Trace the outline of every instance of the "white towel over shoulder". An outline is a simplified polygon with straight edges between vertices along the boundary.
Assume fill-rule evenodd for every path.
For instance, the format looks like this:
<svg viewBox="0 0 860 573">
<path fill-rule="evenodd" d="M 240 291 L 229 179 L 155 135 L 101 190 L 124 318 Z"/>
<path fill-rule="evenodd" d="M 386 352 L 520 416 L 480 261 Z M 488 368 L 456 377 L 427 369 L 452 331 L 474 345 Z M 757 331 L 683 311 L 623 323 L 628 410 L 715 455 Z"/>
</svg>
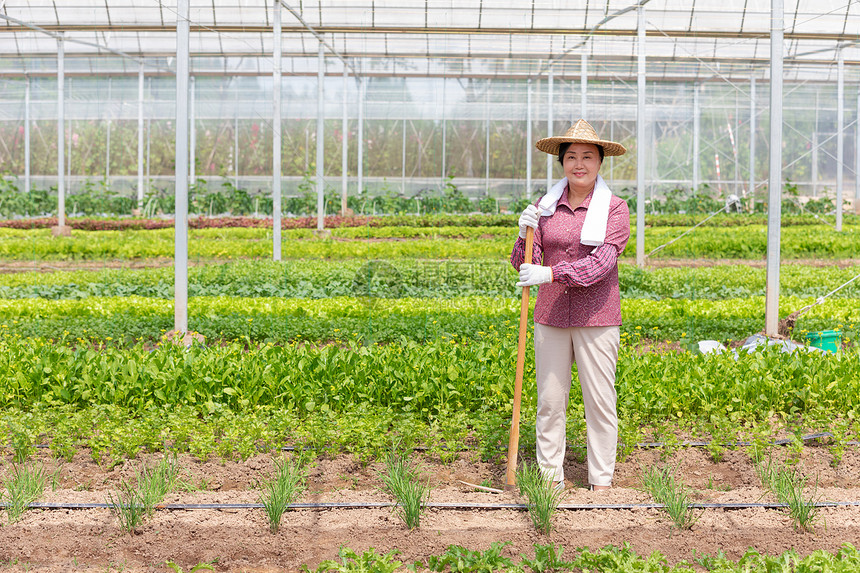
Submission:
<svg viewBox="0 0 860 573">
<path fill-rule="evenodd" d="M 605 240 L 610 202 L 613 195 L 602 177 L 598 175 L 590 203 L 586 215 L 582 230 L 580 243 L 589 246 L 601 246 Z M 554 185 L 551 189 L 540 201 L 538 205 L 541 210 L 540 216 L 551 216 L 555 211 L 557 205 L 567 185 L 567 179 L 563 178 Z"/>
</svg>

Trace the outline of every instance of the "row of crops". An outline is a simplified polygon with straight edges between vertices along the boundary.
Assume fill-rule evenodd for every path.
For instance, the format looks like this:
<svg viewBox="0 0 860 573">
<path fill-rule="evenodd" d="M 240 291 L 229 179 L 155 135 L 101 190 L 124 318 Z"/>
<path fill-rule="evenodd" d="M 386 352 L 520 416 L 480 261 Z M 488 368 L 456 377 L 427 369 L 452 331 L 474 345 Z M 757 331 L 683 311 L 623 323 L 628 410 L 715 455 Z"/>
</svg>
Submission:
<svg viewBox="0 0 860 573">
<path fill-rule="evenodd" d="M 438 258 L 464 260 L 503 258 L 510 254 L 513 234 L 510 227 L 374 227 L 332 228 L 331 240 L 315 240 L 312 229 L 285 229 L 282 235 L 287 258 L 354 260 L 359 259 L 413 259 Z M 54 238 L 49 229 L 0 228 L 0 258 L 8 260 L 75 260 L 116 258 L 129 259 L 173 256 L 174 229 L 107 231 L 86 233 L 86 237 Z M 760 259 L 766 254 L 767 230 L 765 225 L 750 225 L 742 227 L 709 227 L 698 230 L 681 241 L 669 245 L 654 254 L 655 258 L 690 257 Z M 203 259 L 224 259 L 250 257 L 269 258 L 272 252 L 272 230 L 264 228 L 206 228 L 190 230 L 189 257 Z M 782 228 L 781 255 L 787 259 L 810 258 L 852 258 L 860 249 L 860 225 L 844 225 L 841 233 L 824 224 Z M 645 229 L 645 252 L 649 253 L 681 234 L 684 229 L 671 226 Z M 625 251 L 623 258 L 629 260 L 635 257 L 633 245 Z"/>
<path fill-rule="evenodd" d="M 76 444 L 89 446 L 96 456 L 109 450 L 112 457 L 168 447 L 208 455 L 218 452 L 228 458 L 290 446 L 311 446 L 325 450 L 340 447 L 368 459 L 390 447 L 393 436 L 403 444 L 430 447 L 470 443 L 490 458 L 501 453 L 507 438 L 515 347 L 503 340 L 463 341 L 441 339 L 431 344 L 406 341 L 388 345 L 264 345 L 250 349 L 241 343 L 185 351 L 170 344 L 154 350 L 144 346 L 95 348 L 5 337 L 0 342 L 0 373 L 4 382 L 2 401 L 7 442 L 22 442 L 28 448 L 48 435 L 57 454 Z M 686 353 L 643 353 L 627 344 L 619 360 L 618 391 L 623 443 L 632 445 L 656 434 L 669 443 L 679 427 L 705 436 L 752 439 L 766 442 L 777 431 L 835 430 L 848 440 L 860 432 L 856 422 L 860 398 L 860 362 L 827 355 L 785 354 L 773 351 L 750 354 L 736 360 L 730 355 L 701 357 Z M 584 425 L 574 422 L 568 429 L 572 442 L 584 443 Z M 534 392 L 525 393 L 525 419 L 534 418 Z M 574 419 L 582 404 L 576 387 L 571 396 Z M 535 375 L 529 365 L 525 378 Z"/>
<path fill-rule="evenodd" d="M 508 257 L 516 229 L 501 218 L 463 217 L 434 228 L 424 220 L 335 228 L 330 239 L 316 239 L 308 228 L 284 231 L 285 262 L 268 262 L 271 229 L 254 227 L 199 228 L 191 231 L 190 249 L 195 263 L 189 270 L 189 327 L 206 338 L 186 351 L 164 338 L 173 327 L 173 269 L 158 258 L 173 254 L 173 229 L 77 230 L 71 238 L 52 238 L 48 229 L 0 228 L 0 254 L 16 272 L 0 275 L 0 397 L 6 441 L 26 450 L 43 443 L 62 456 L 86 446 L 96 459 L 117 462 L 142 450 L 172 449 L 229 458 L 290 446 L 349 452 L 369 461 L 396 440 L 442 453 L 468 445 L 488 460 L 500 455 L 506 442 L 515 360 L 519 291 Z M 683 261 L 761 257 L 766 233 L 757 220 L 745 226 L 703 227 L 658 254 L 680 260 L 679 266 L 639 269 L 623 260 L 620 271 L 623 323 L 618 385 L 623 441 L 631 445 L 655 434 L 668 444 L 681 432 L 767 441 L 777 433 L 832 430 L 837 435 L 836 450 L 857 435 L 860 370 L 854 341 L 860 318 L 860 284 L 854 282 L 802 316 L 794 331 L 798 341 L 810 330 L 841 329 L 845 348 L 839 355 L 761 353 L 697 356 L 698 340 L 742 341 L 763 327 L 765 278 L 762 266 L 736 263 L 688 268 Z M 822 264 L 822 260 L 849 259 L 860 249 L 855 228 L 839 233 L 809 217 L 783 229 L 783 256 L 805 259 L 781 268 L 781 316 L 811 303 L 860 273 L 858 264 Z M 646 227 L 646 250 L 683 233 L 685 227 Z M 534 417 L 534 389 L 526 384 L 524 425 Z M 570 424 L 571 441 L 584 442 L 584 425 Z M 151 261 L 163 267 L 130 269 L 125 261 Z M 533 379 L 533 354 L 529 340 L 526 380 Z M 582 408 L 575 384 L 571 409 Z"/>
<path fill-rule="evenodd" d="M 489 296 L 445 298 L 401 298 L 397 299 L 350 297 L 320 299 L 215 296 L 189 298 L 189 329 L 211 338 L 283 344 L 290 341 L 335 342 L 342 340 L 358 340 L 364 342 L 391 342 L 404 340 L 430 342 L 446 337 L 477 340 L 500 335 L 516 335 L 517 322 L 511 319 L 520 309 L 516 300 Z M 0 300 L 0 330 L 27 338 L 38 337 L 73 340 L 88 339 L 133 343 L 137 341 L 158 341 L 161 335 L 173 329 L 174 311 L 172 301 L 135 296 L 114 297 L 93 296 L 80 299 L 46 300 L 35 298 Z M 737 340 L 761 330 L 761 309 L 766 302 L 763 296 L 720 300 L 696 299 L 624 299 L 621 313 L 626 317 L 621 333 L 660 341 L 690 344 L 699 340 Z M 849 343 L 859 320 L 856 299 L 837 298 L 826 301 L 803 315 L 795 329 L 798 334 L 835 328 L 844 329 Z M 809 297 L 783 296 L 780 301 L 788 308 L 798 309 L 813 301 Z"/>
<path fill-rule="evenodd" d="M 174 314 L 173 228 L 148 222 L 85 222 L 69 237 L 53 237 L 47 226 L 0 225 L 0 310 L 0 439 L 17 465 L 44 450 L 61 463 L 84 454 L 107 469 L 150 452 L 189 453 L 195 460 L 232 460 L 289 450 L 305 461 L 347 453 L 363 466 L 412 449 L 443 465 L 469 459 L 504 464 L 511 417 L 520 294 L 508 257 L 516 231 L 512 218 L 367 219 L 363 226 L 344 224 L 322 240 L 306 224 L 285 225 L 283 262 L 270 262 L 272 229 L 253 219 L 196 223 L 190 234 L 188 325 L 203 337 L 186 347 L 170 339 Z M 860 434 L 860 367 L 855 339 L 860 318 L 860 280 L 849 284 L 801 316 L 792 335 L 801 342 L 805 332 L 839 328 L 844 348 L 837 353 L 783 353 L 774 347 L 755 352 L 699 355 L 697 341 L 712 338 L 733 347 L 763 327 L 765 228 L 760 220 L 725 219 L 720 225 L 704 227 L 652 256 L 666 266 L 634 267 L 632 242 L 621 263 L 622 345 L 618 363 L 619 459 L 623 461 L 642 443 L 659 443 L 666 454 L 683 447 L 689 438 L 704 440 L 713 461 L 742 441 L 760 456 L 778 437 L 788 442 L 787 464 L 801 460 L 807 433 L 831 433 L 822 445 L 835 467 Z M 810 304 L 848 282 L 860 272 L 856 221 L 841 234 L 810 216 L 783 228 L 782 256 L 794 262 L 781 267 L 781 316 Z M 669 567 L 658 553 L 644 559 L 624 547 L 580 552 L 574 561 L 562 562 L 555 547 L 535 546 L 535 560 L 505 561 L 496 545 L 484 553 L 453 547 L 421 567 L 453 570 L 454 561 L 510 570 L 542 570 L 589 566 L 610 570 L 687 570 L 686 565 L 726 571 L 814 562 L 827 572 L 857 560 L 852 546 L 836 555 L 766 557 L 750 552 L 737 563 L 715 557 Z M 528 333 L 520 440 L 522 460 L 533 457 L 536 408 L 532 336 Z M 573 384 L 566 435 L 574 453 L 583 454 L 586 437 L 581 391 Z M 645 227 L 647 252 L 689 230 L 689 217 L 662 217 L 662 225 Z M 373 562 L 371 570 L 395 570 L 394 554 L 371 556 L 341 551 L 341 562 L 323 562 L 317 570 L 347 570 L 358 561 Z M 122 526 L 124 511 L 134 507 L 128 490 L 112 505 Z"/>
</svg>

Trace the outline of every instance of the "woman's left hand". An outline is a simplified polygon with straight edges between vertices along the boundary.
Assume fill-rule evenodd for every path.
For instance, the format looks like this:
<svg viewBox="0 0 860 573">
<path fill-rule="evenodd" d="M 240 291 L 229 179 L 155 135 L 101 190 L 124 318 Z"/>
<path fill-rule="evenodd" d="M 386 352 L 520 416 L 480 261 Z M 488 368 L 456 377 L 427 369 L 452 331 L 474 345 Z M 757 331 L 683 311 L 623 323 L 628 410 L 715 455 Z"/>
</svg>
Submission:
<svg viewBox="0 0 860 573">
<path fill-rule="evenodd" d="M 516 286 L 521 287 L 532 286 L 552 282 L 553 278 L 552 269 L 550 266 L 545 266 L 523 263 L 520 267 L 519 272 L 520 282 L 516 283 Z"/>
</svg>

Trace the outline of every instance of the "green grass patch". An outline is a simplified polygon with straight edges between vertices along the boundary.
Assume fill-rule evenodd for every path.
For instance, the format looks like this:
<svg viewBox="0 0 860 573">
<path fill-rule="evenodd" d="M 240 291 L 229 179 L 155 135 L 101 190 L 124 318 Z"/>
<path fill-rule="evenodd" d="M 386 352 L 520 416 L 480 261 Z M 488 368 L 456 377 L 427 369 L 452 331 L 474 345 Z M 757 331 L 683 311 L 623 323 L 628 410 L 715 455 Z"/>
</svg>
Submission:
<svg viewBox="0 0 860 573">
<path fill-rule="evenodd" d="M 384 490 L 395 499 L 397 505 L 395 511 L 401 518 L 409 530 L 417 529 L 420 525 L 420 521 L 430 494 L 429 480 L 423 483 L 420 473 L 420 467 L 410 463 L 407 452 L 391 450 L 385 458 L 385 466 L 380 475 Z"/>
<path fill-rule="evenodd" d="M 690 530 L 698 518 L 691 506 L 690 490 L 680 480 L 672 469 L 664 465 L 664 466 L 648 468 L 643 475 L 643 487 L 652 497 L 656 502 L 664 505 L 664 509 L 676 527 L 680 530 Z"/>
<path fill-rule="evenodd" d="M 9 522 L 13 523 L 19 520 L 21 516 L 31 503 L 37 501 L 44 491 L 48 477 L 42 464 L 14 464 L 8 470 L 2 484 L 5 490 L 4 495 L 0 496 L 0 501 L 7 503 L 6 510 Z"/>
<path fill-rule="evenodd" d="M 763 485 L 773 493 L 780 502 L 787 505 L 789 514 L 796 529 L 804 531 L 811 531 L 819 517 L 818 508 L 815 504 L 820 501 L 816 493 L 817 483 L 809 486 L 809 479 L 800 472 L 799 468 L 795 466 L 791 467 L 778 463 L 770 456 L 766 459 L 761 459 L 755 464 L 756 471 Z"/>
<path fill-rule="evenodd" d="M 305 471 L 300 461 L 294 458 L 286 459 L 279 459 L 275 458 L 275 475 L 263 484 L 260 496 L 260 501 L 263 505 L 269 524 L 269 531 L 274 534 L 278 532 L 282 517 L 290 505 L 295 502 L 304 490 Z"/>
<path fill-rule="evenodd" d="M 531 464 L 524 462 L 516 473 L 516 483 L 521 496 L 526 497 L 529 516 L 536 531 L 548 536 L 552 530 L 552 517 L 557 512 L 558 506 L 565 497 L 565 492 L 563 486 L 557 490 L 537 464 Z"/>
</svg>

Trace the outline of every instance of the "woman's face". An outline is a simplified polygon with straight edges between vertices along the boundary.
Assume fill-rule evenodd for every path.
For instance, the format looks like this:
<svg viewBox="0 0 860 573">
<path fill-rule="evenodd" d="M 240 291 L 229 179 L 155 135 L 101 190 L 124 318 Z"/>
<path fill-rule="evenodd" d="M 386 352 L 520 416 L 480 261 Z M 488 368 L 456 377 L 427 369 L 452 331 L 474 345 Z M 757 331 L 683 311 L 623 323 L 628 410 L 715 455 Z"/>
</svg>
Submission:
<svg viewBox="0 0 860 573">
<path fill-rule="evenodd" d="M 595 183 L 601 163 L 599 152 L 596 145 L 583 143 L 572 143 L 567 149 L 563 157 L 563 169 L 571 187 L 580 192 L 590 192 Z"/>
</svg>

